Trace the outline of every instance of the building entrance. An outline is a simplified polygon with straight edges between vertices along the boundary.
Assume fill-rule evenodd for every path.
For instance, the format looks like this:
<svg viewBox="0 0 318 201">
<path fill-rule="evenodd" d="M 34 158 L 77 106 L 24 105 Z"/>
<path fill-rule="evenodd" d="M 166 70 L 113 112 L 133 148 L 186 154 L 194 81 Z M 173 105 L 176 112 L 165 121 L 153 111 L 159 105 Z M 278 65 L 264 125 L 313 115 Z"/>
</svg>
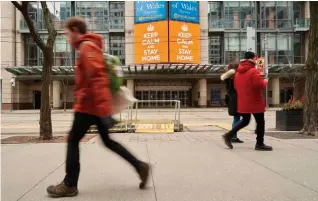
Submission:
<svg viewBox="0 0 318 201">
<path fill-rule="evenodd" d="M 190 102 L 191 103 L 190 99 L 191 95 L 189 90 L 184 90 L 180 91 L 136 91 L 135 97 L 139 100 L 180 100 L 181 107 L 189 107 Z M 165 103 L 161 102 L 152 102 L 148 103 L 139 103 L 138 107 L 142 108 L 167 107 L 174 107 L 174 103 L 166 102 Z"/>
</svg>

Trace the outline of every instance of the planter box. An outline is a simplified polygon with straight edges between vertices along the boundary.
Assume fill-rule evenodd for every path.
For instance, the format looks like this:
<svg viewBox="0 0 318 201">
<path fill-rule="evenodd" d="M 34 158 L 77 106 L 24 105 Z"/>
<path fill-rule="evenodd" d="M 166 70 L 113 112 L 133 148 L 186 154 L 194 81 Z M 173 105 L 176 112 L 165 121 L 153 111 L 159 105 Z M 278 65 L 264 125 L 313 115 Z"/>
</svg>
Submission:
<svg viewBox="0 0 318 201">
<path fill-rule="evenodd" d="M 277 130 L 288 131 L 300 131 L 303 127 L 303 111 L 301 110 L 299 111 L 276 111 L 276 128 Z"/>
</svg>

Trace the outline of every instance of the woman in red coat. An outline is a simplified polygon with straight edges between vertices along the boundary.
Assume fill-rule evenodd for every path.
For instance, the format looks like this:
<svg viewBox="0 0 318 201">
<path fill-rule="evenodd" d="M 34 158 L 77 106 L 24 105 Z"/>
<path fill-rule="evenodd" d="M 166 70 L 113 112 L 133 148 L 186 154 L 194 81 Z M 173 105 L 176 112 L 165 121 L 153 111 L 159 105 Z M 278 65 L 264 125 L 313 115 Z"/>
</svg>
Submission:
<svg viewBox="0 0 318 201">
<path fill-rule="evenodd" d="M 244 56 L 244 60 L 241 61 L 236 73 L 235 77 L 234 84 L 237 94 L 237 111 L 243 118 L 234 128 L 223 136 L 226 145 L 231 149 L 233 148 L 231 143 L 231 139 L 236 132 L 245 127 L 249 124 L 252 113 L 257 123 L 256 129 L 257 137 L 257 142 L 254 150 L 271 151 L 273 148 L 264 144 L 265 122 L 264 118 L 265 108 L 265 101 L 262 95 L 262 92 L 265 88 L 268 82 L 262 78 L 259 71 L 255 67 L 255 63 L 254 59 L 255 55 L 253 52 L 246 52 Z"/>
</svg>

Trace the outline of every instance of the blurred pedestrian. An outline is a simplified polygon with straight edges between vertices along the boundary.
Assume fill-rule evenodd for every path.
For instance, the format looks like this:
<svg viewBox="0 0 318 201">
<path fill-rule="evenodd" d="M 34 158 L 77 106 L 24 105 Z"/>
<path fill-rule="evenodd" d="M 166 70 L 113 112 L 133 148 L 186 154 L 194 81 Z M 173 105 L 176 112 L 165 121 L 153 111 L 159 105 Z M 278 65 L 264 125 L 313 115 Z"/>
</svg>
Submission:
<svg viewBox="0 0 318 201">
<path fill-rule="evenodd" d="M 51 197 L 65 197 L 76 196 L 78 193 L 78 182 L 80 170 L 79 151 L 79 142 L 85 135 L 91 125 L 96 125 L 104 145 L 119 155 L 132 165 L 140 176 L 141 182 L 138 186 L 142 189 L 145 188 L 149 176 L 150 168 L 148 164 L 140 161 L 119 143 L 111 139 L 109 135 L 109 127 L 113 124 L 111 116 L 113 114 L 111 104 L 112 100 L 112 96 L 109 88 L 110 82 L 105 70 L 104 58 L 102 49 L 104 44 L 101 36 L 99 35 L 87 32 L 87 27 L 84 19 L 77 17 L 72 17 L 65 24 L 65 32 L 69 42 L 78 52 L 78 58 L 75 65 L 75 79 L 76 87 L 75 92 L 76 100 L 74 108 L 75 112 L 73 124 L 68 136 L 66 164 L 66 175 L 64 179 L 60 184 L 53 186 L 48 186 L 47 191 Z"/>
<path fill-rule="evenodd" d="M 227 133 L 223 135 L 224 143 L 231 149 L 233 149 L 233 146 L 231 142 L 231 138 L 241 129 L 247 126 L 250 121 L 251 115 L 252 113 L 256 121 L 257 127 L 256 125 L 257 140 L 255 150 L 266 151 L 271 151 L 273 148 L 264 144 L 265 124 L 264 114 L 265 112 L 265 101 L 262 95 L 262 92 L 265 88 L 267 84 L 267 80 L 264 80 L 261 76 L 259 71 L 255 67 L 255 59 L 254 61 L 255 54 L 252 52 L 246 52 L 244 56 L 244 60 L 241 61 L 234 79 L 234 84 L 237 94 L 237 112 L 241 115 L 243 119 L 236 124 L 232 130 Z"/>
<path fill-rule="evenodd" d="M 234 87 L 234 79 L 236 71 L 239 65 L 239 63 L 235 61 L 236 62 L 232 62 L 228 67 L 228 71 L 221 75 L 221 80 L 225 82 L 226 84 L 226 92 L 227 90 L 226 99 L 226 103 L 228 107 L 228 114 L 233 117 L 232 130 L 236 124 L 241 120 L 241 118 L 240 114 L 237 113 L 237 96 L 236 91 Z M 234 133 L 231 139 L 232 142 L 235 143 L 242 143 L 244 142 L 237 137 L 237 133 Z"/>
</svg>

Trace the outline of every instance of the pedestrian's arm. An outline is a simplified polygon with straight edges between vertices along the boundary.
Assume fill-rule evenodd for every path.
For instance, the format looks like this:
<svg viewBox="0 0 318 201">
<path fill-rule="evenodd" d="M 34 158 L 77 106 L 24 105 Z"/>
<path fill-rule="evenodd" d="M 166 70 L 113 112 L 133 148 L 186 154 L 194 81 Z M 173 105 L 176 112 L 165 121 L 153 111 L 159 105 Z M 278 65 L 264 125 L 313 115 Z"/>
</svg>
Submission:
<svg viewBox="0 0 318 201">
<path fill-rule="evenodd" d="M 267 81 L 262 78 L 259 71 L 256 68 L 252 74 L 252 81 L 254 88 L 261 90 L 265 89 L 266 85 L 267 85 Z"/>
</svg>

